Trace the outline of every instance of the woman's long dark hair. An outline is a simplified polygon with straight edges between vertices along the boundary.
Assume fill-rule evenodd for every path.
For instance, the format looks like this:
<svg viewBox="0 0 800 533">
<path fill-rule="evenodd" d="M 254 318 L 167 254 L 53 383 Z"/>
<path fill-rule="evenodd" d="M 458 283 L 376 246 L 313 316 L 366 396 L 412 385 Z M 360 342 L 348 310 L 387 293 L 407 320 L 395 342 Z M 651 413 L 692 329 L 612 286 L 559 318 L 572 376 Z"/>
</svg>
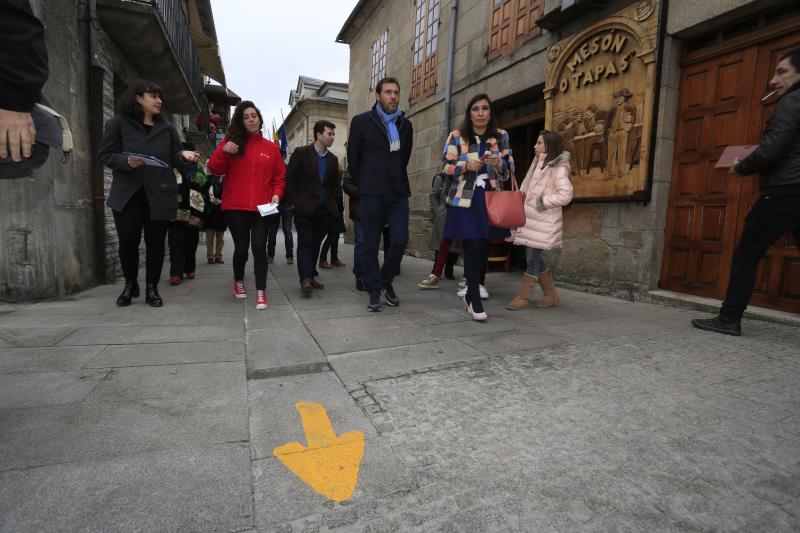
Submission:
<svg viewBox="0 0 800 533">
<path fill-rule="evenodd" d="M 459 130 L 462 136 L 472 139 L 475 135 L 471 118 L 471 109 L 474 104 L 482 100 L 486 100 L 489 104 L 490 112 L 490 119 L 484 136 L 497 138 L 498 134 L 498 129 L 496 119 L 494 114 L 492 101 L 486 94 L 481 93 L 472 97 L 469 101 L 466 107 L 464 118 L 459 126 Z"/>
<path fill-rule="evenodd" d="M 543 130 L 540 134 L 544 141 L 546 157 L 544 164 L 546 165 L 556 158 L 561 155 L 564 150 L 562 137 L 558 132 Z"/>
<path fill-rule="evenodd" d="M 119 102 L 119 110 L 121 114 L 133 120 L 140 122 L 144 122 L 144 112 L 142 107 L 136 99 L 137 96 L 141 97 L 146 93 L 155 94 L 163 98 L 162 90 L 158 84 L 147 80 L 138 79 L 131 82 Z M 157 122 L 164 119 L 160 114 L 154 116 L 153 120 Z"/>
<path fill-rule="evenodd" d="M 258 116 L 260 124 L 259 129 L 263 126 L 264 121 L 261 112 L 252 101 L 243 101 L 236 106 L 232 119 L 226 133 L 227 140 L 233 142 L 239 146 L 238 155 L 244 155 L 248 137 L 248 133 L 244 125 L 243 118 L 243 114 L 245 110 L 251 108 L 255 110 Z"/>
</svg>

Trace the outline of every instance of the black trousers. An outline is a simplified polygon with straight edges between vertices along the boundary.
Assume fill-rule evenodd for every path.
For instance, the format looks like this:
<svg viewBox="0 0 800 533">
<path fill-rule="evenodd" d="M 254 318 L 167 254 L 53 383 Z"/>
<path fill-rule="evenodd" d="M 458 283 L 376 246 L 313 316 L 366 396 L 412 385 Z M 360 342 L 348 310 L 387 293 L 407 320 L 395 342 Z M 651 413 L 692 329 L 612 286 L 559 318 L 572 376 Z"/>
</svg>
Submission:
<svg viewBox="0 0 800 533">
<path fill-rule="evenodd" d="M 752 207 L 746 218 L 743 231 L 733 257 L 727 294 L 721 308 L 720 317 L 728 321 L 741 319 L 754 288 L 758 263 L 778 238 L 788 231 L 793 232 L 795 243 L 800 244 L 800 196 L 776 196 L 770 195 L 760 197 Z"/>
<path fill-rule="evenodd" d="M 466 298 L 467 302 L 472 304 L 474 312 L 482 312 L 483 308 L 480 296 L 479 287 L 483 282 L 485 275 L 486 263 L 488 255 L 489 243 L 489 239 L 463 239 L 462 243 L 464 254 L 464 273 L 467 280 L 467 289 Z"/>
<path fill-rule="evenodd" d="M 170 276 L 180 276 L 185 273 L 195 272 L 196 268 L 196 251 L 198 246 L 199 236 L 199 228 L 181 221 L 173 221 L 169 223 L 168 238 L 168 242 L 170 262 Z"/>
<path fill-rule="evenodd" d="M 248 259 L 248 248 L 252 249 L 254 264 L 254 274 L 257 290 L 265 290 L 268 269 L 267 256 L 267 245 L 269 225 L 268 217 L 263 217 L 256 211 L 225 210 L 224 215 L 234 242 L 233 265 L 234 277 L 235 281 L 243 281 L 245 265 Z"/>
<path fill-rule="evenodd" d="M 162 271 L 165 252 L 165 242 L 169 221 L 151 221 L 149 204 L 144 189 L 141 189 L 131 197 L 121 212 L 113 211 L 115 225 L 118 236 L 118 249 L 121 266 L 126 281 L 136 281 L 138 277 L 139 263 L 139 247 L 144 233 L 146 252 L 146 283 L 158 283 Z"/>
<path fill-rule="evenodd" d="M 327 259 L 328 252 L 330 249 L 330 261 L 332 262 L 338 260 L 338 248 L 340 233 L 337 231 L 333 231 L 329 230 L 321 248 L 320 259 L 322 261 Z"/>
<path fill-rule="evenodd" d="M 300 282 L 318 276 L 316 266 L 322 240 L 328 232 L 330 215 L 325 206 L 320 206 L 308 217 L 295 211 L 295 227 L 297 231 L 297 266 Z"/>
</svg>

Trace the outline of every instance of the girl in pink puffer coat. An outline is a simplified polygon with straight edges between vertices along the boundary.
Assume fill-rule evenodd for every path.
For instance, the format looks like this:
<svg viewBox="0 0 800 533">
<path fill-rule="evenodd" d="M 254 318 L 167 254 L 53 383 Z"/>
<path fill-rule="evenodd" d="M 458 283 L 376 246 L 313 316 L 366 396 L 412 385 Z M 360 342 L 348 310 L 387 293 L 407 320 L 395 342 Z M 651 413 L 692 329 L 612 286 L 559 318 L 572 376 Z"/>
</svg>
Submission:
<svg viewBox="0 0 800 533">
<path fill-rule="evenodd" d="M 546 308 L 555 305 L 559 299 L 552 272 L 544 263 L 542 255 L 544 251 L 562 248 L 562 208 L 571 202 L 573 195 L 573 189 L 570 179 L 570 153 L 564 151 L 561 136 L 555 132 L 544 131 L 540 135 L 534 148 L 536 155 L 519 190 L 525 193 L 525 209 L 526 223 L 512 231 L 513 243 L 527 247 L 526 255 L 527 267 L 516 297 L 505 307 L 510 310 L 517 310 L 529 307 L 529 296 L 538 280 L 545 295 L 536 305 L 537 308 Z"/>
</svg>

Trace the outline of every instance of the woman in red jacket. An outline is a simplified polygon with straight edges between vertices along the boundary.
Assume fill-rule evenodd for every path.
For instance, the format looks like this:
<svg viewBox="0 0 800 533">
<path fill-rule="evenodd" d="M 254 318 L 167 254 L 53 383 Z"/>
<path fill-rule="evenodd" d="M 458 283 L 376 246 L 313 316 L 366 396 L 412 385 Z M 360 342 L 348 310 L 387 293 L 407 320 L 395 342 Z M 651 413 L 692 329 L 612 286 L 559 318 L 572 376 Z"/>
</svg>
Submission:
<svg viewBox="0 0 800 533">
<path fill-rule="evenodd" d="M 234 273 L 233 293 L 236 298 L 247 298 L 244 282 L 244 270 L 248 257 L 248 248 L 252 245 L 256 286 L 256 309 L 266 309 L 268 304 L 266 295 L 268 219 L 260 215 L 257 206 L 270 203 L 278 204 L 283 195 L 285 182 L 285 167 L 278 147 L 262 136 L 263 117 L 252 101 L 243 101 L 236 108 L 225 138 L 215 151 L 208 163 L 209 170 L 215 174 L 224 175 L 221 207 L 234 241 L 233 269 Z"/>
</svg>

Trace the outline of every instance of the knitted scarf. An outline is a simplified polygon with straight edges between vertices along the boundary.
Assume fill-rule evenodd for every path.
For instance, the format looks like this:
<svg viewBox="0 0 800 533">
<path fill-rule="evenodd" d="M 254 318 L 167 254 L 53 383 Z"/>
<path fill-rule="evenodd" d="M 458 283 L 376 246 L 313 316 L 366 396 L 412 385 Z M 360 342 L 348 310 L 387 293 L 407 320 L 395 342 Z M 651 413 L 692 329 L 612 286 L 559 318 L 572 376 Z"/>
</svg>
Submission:
<svg viewBox="0 0 800 533">
<path fill-rule="evenodd" d="M 400 139 L 398 130 L 395 122 L 402 112 L 399 106 L 394 113 L 388 114 L 383 110 L 382 106 L 378 103 L 375 108 L 379 116 L 386 127 L 390 146 L 390 152 L 398 151 L 400 148 Z"/>
</svg>

